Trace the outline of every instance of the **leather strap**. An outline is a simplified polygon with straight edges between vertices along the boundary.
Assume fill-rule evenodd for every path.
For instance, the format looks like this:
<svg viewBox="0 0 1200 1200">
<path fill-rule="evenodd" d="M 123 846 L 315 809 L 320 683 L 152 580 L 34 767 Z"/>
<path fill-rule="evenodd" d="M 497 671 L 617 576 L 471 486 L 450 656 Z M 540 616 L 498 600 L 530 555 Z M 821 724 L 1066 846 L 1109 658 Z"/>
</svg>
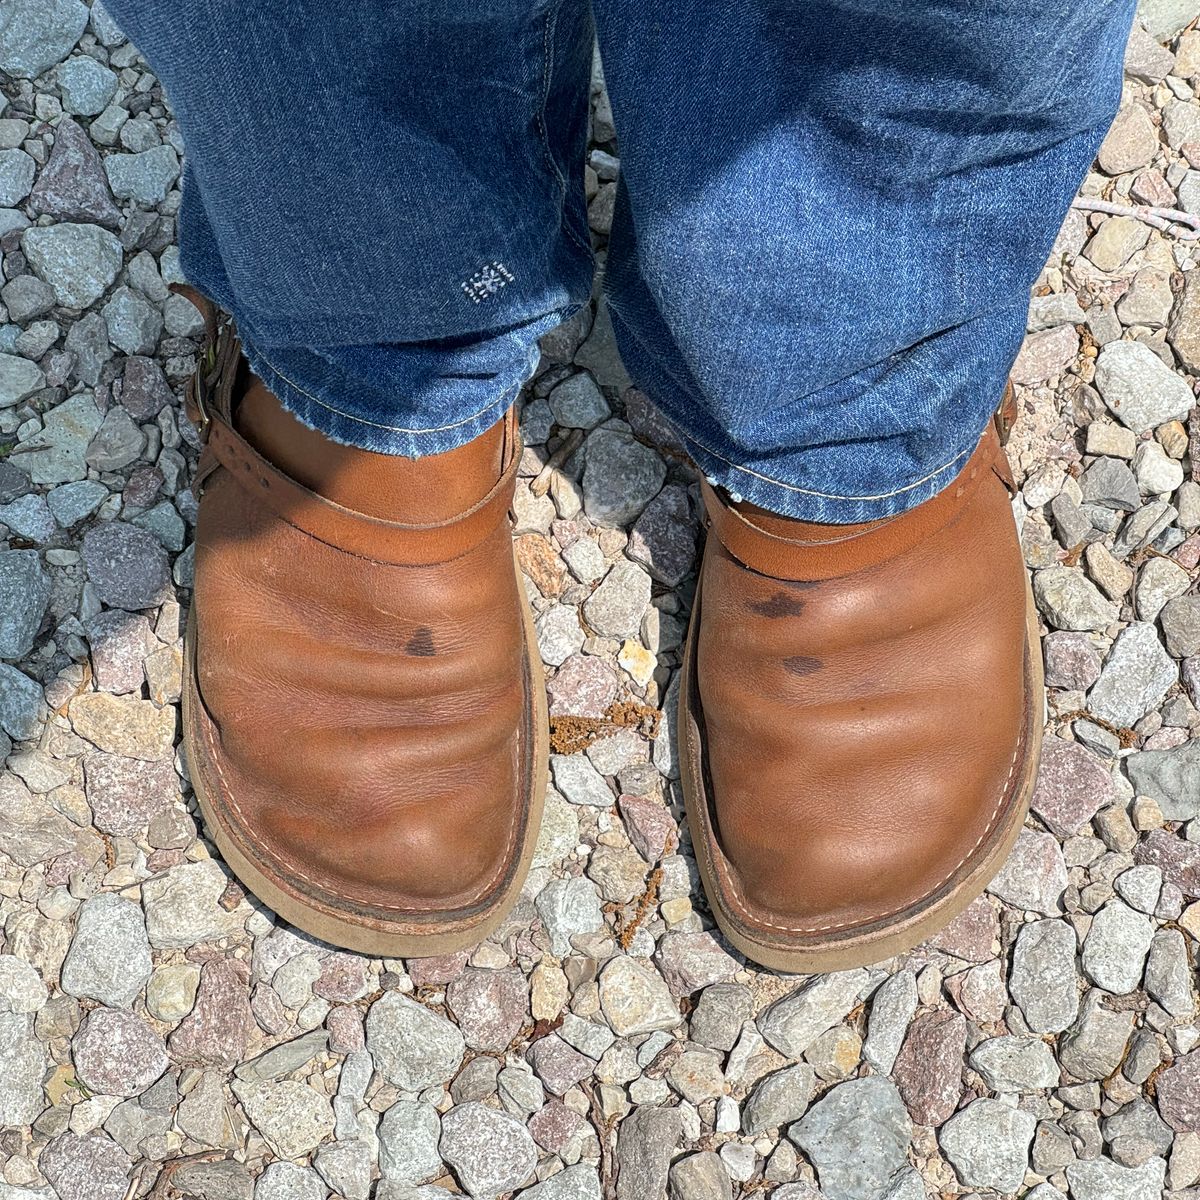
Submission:
<svg viewBox="0 0 1200 1200">
<path fill-rule="evenodd" d="M 388 521 L 354 511 L 315 493 L 276 468 L 239 434 L 232 419 L 233 387 L 241 357 L 240 346 L 232 321 L 218 322 L 215 308 L 207 298 L 187 285 L 172 285 L 172 289 L 186 296 L 205 316 L 207 338 L 201 364 L 189 382 L 186 398 L 189 417 L 197 424 L 204 446 L 194 486 L 199 490 L 218 467 L 222 467 L 251 497 L 267 506 L 281 519 L 323 543 L 365 559 L 397 566 L 428 566 L 456 559 L 483 542 L 509 513 L 521 451 L 515 408 L 510 408 L 505 419 L 504 471 L 486 495 L 470 508 L 445 521 L 428 524 L 408 524 Z"/>
<path fill-rule="evenodd" d="M 704 480 L 701 485 L 712 534 L 716 535 L 727 551 L 750 569 L 767 576 L 799 583 L 830 579 L 881 564 L 904 553 L 953 521 L 984 481 L 995 475 L 1012 495 L 1014 487 L 996 422 L 991 422 L 978 445 L 953 482 L 934 497 L 906 513 L 860 525 L 841 526 L 804 523 L 729 502 Z"/>
</svg>

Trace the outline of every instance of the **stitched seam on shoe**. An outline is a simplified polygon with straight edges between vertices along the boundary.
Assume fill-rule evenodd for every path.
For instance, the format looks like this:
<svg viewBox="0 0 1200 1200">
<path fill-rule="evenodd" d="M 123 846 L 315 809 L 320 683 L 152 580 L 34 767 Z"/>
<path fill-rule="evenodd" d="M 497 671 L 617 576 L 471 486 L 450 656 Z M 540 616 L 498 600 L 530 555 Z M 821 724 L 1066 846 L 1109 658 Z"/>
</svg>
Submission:
<svg viewBox="0 0 1200 1200">
<path fill-rule="evenodd" d="M 922 894 L 899 907 L 872 917 L 873 921 L 886 920 L 920 904 L 940 888 L 971 858 L 986 838 L 1006 798 L 1020 752 L 1025 745 L 1026 737 L 1024 728 L 1013 753 L 1006 779 L 1000 790 L 996 803 L 989 815 L 983 832 L 971 847 L 944 876 Z M 742 893 L 737 879 L 732 871 L 720 873 L 728 880 L 733 897 L 737 901 L 743 916 L 761 926 L 789 933 L 819 933 L 839 930 L 863 924 L 863 921 L 849 921 L 816 926 L 797 926 L 763 920 L 752 913 Z"/>
<path fill-rule="evenodd" d="M 320 892 L 358 906 L 421 915 L 411 905 L 397 905 L 364 900 L 315 879 L 286 858 L 253 836 L 250 825 L 225 777 L 212 734 L 215 724 L 209 716 L 195 676 L 199 642 L 198 633 L 193 648 L 193 660 L 187 685 L 193 690 L 197 703 L 197 717 L 208 753 L 208 758 L 221 786 L 222 796 L 238 816 L 241 826 L 240 834 L 248 842 L 288 871 L 307 882 Z M 514 818 L 510 823 L 503 854 L 498 867 L 491 877 L 466 899 L 457 903 L 456 908 L 466 907 L 476 902 L 489 892 L 509 865 L 519 823 L 515 811 Z"/>
</svg>

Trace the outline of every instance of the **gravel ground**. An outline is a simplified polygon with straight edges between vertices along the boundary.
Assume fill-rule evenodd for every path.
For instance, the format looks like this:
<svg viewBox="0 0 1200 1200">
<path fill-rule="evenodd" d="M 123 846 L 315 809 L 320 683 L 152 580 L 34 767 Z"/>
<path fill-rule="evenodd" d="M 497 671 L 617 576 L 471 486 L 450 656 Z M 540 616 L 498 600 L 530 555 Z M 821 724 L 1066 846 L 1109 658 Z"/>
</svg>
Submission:
<svg viewBox="0 0 1200 1200">
<path fill-rule="evenodd" d="M 204 1200 L 445 1200 L 445 1189 L 485 1200 L 515 1192 L 535 1200 L 716 1200 L 770 1193 L 778 1200 L 902 1200 L 984 1193 L 1105 1200 L 1200 1197 L 1200 1055 L 1194 965 L 1200 930 L 1200 426 L 1193 398 L 1200 365 L 1200 246 L 1183 223 L 1160 229 L 1127 214 L 1073 210 L 1034 293 L 1027 343 L 1015 370 L 1022 415 L 1010 450 L 1023 487 L 1017 514 L 1044 624 L 1050 727 L 1033 816 L 995 885 L 934 942 L 878 967 L 804 979 L 759 972 L 728 951 L 703 905 L 680 804 L 670 716 L 699 537 L 697 483 L 668 430 L 623 375 L 603 313 L 554 332 L 526 404 L 518 536 L 548 671 L 557 755 L 542 840 L 522 902 L 499 934 L 467 955 L 401 962 L 350 955 L 296 934 L 240 890 L 201 833 L 176 743 L 183 615 L 188 607 L 197 440 L 178 403 L 201 333 L 194 309 L 164 286 L 180 276 L 174 242 L 181 143 L 157 81 L 101 10 L 70 0 L 8 0 L 0 15 L 0 251 L 0 759 L 0 1200 L 106 1200 L 179 1194 Z M 1082 200 L 1200 211 L 1200 32 L 1180 32 L 1194 4 L 1158 0 L 1132 42 L 1123 107 Z M 590 180 L 592 225 L 603 248 L 618 163 L 607 104 L 597 87 Z"/>
</svg>

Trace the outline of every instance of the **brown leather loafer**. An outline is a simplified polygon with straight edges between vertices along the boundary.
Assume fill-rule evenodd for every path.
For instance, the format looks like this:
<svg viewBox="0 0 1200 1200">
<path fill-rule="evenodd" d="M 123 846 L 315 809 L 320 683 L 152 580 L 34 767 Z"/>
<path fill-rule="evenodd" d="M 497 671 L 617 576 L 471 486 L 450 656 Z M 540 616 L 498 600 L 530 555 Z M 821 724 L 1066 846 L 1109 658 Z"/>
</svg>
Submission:
<svg viewBox="0 0 1200 1200">
<path fill-rule="evenodd" d="M 945 925 L 979 894 L 1002 864 L 1023 823 L 1036 774 L 1042 729 L 1042 672 L 1036 620 L 1010 503 L 1013 486 L 997 427 L 990 427 L 957 478 L 945 491 L 904 515 L 859 526 L 810 525 L 730 502 L 705 485 L 709 530 L 685 657 L 679 714 L 682 780 L 697 859 L 715 919 L 730 941 L 754 961 L 795 973 L 837 970 L 881 960 L 913 946 Z"/>
<path fill-rule="evenodd" d="M 283 918 L 317 937 L 361 952 L 390 956 L 442 954 L 477 941 L 494 929 L 519 894 L 537 836 L 546 776 L 547 728 L 542 671 L 526 599 L 513 554 L 509 514 L 520 447 L 514 413 L 461 449 L 416 461 L 337 446 L 290 416 L 246 365 L 231 325 L 218 326 L 211 305 L 188 289 L 209 324 L 210 342 L 188 397 L 204 443 L 196 487 L 201 497 L 196 535 L 194 596 L 187 634 L 183 715 L 189 772 L 209 833 L 238 877 Z"/>
</svg>

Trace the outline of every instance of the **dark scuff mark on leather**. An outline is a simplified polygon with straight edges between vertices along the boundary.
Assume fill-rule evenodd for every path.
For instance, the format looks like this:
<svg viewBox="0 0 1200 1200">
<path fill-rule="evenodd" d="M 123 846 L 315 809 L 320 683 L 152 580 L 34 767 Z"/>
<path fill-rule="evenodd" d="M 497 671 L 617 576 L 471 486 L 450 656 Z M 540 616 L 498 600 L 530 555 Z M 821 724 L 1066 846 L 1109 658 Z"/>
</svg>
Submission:
<svg viewBox="0 0 1200 1200">
<path fill-rule="evenodd" d="M 797 655 L 783 658 L 783 667 L 790 673 L 797 676 L 805 676 L 815 673 L 822 665 L 822 661 L 814 657 L 802 655 Z"/>
<path fill-rule="evenodd" d="M 407 654 L 411 656 L 428 657 L 436 656 L 431 629 L 423 626 L 415 630 L 405 648 Z"/>
<path fill-rule="evenodd" d="M 749 607 L 756 613 L 767 618 L 775 618 L 799 615 L 804 609 L 806 602 L 792 595 L 786 591 L 780 590 L 765 600 L 750 602 Z"/>
</svg>

